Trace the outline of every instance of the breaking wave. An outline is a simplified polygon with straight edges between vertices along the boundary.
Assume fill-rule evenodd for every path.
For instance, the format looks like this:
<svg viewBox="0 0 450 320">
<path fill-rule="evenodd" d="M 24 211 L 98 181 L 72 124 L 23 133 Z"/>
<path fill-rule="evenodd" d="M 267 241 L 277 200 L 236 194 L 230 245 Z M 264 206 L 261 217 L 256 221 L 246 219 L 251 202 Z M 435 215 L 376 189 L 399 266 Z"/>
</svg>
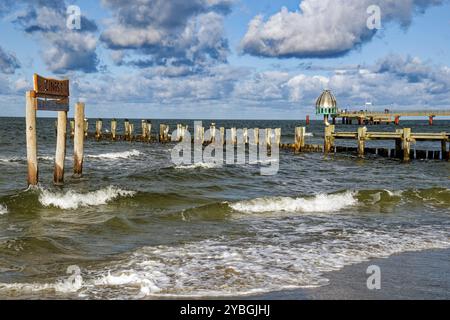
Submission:
<svg viewBox="0 0 450 320">
<path fill-rule="evenodd" d="M 282 211 L 295 212 L 303 212 L 307 213 L 312 212 L 336 212 L 358 203 L 358 201 L 353 192 L 348 191 L 340 194 L 319 194 L 313 197 L 301 197 L 297 198 L 285 197 L 276 197 L 260 198 L 236 202 L 228 205 L 234 210 L 245 213 L 257 213 Z"/>
<path fill-rule="evenodd" d="M 1 204 L 0 205 L 0 215 L 3 215 L 8 213 L 8 210 L 6 206 Z"/>
<path fill-rule="evenodd" d="M 208 163 L 202 162 L 198 162 L 196 163 L 185 165 L 179 165 L 174 168 L 179 169 L 195 169 L 197 168 L 208 169 L 221 167 L 221 165 L 216 163 Z"/>
<path fill-rule="evenodd" d="M 143 154 L 143 153 L 137 150 L 134 149 L 130 151 L 120 152 L 106 153 L 94 155 L 86 155 L 87 158 L 98 159 L 107 159 L 111 160 L 118 159 L 126 159 L 139 156 Z"/>
<path fill-rule="evenodd" d="M 70 190 L 65 193 L 53 192 L 42 188 L 39 197 L 39 202 L 44 206 L 49 207 L 51 206 L 63 209 L 75 209 L 83 207 L 103 205 L 119 197 L 129 197 L 135 195 L 137 192 L 124 190 L 113 186 L 109 186 L 105 188 L 87 193 L 80 193 Z"/>
</svg>

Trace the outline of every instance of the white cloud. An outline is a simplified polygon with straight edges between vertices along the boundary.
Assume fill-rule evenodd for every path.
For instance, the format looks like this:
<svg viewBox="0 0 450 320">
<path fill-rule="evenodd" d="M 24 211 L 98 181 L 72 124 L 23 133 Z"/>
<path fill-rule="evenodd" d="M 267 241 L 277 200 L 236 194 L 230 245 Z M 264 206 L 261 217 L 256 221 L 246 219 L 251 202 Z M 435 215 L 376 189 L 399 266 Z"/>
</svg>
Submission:
<svg viewBox="0 0 450 320">
<path fill-rule="evenodd" d="M 424 10 L 430 6 L 442 4 L 443 0 L 303 0 L 299 6 L 300 11 L 290 12 L 285 6 L 277 13 L 265 20 L 260 14 L 250 21 L 247 31 L 240 44 L 242 52 L 256 56 L 275 57 L 330 57 L 342 55 L 373 38 L 375 31 L 367 29 L 367 20 L 369 16 L 366 11 L 370 5 L 378 5 L 381 9 L 383 28 L 389 22 L 394 21 L 405 27 L 409 25 L 415 12 Z"/>
</svg>

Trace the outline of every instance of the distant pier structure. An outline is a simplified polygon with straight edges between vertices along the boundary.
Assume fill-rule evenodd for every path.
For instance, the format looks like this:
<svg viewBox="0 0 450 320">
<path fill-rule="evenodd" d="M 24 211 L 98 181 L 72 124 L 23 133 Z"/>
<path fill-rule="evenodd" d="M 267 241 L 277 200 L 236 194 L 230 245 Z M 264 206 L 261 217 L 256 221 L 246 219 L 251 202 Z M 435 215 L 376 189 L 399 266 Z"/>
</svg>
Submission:
<svg viewBox="0 0 450 320">
<path fill-rule="evenodd" d="M 428 118 L 429 124 L 433 125 L 434 118 L 440 116 L 450 116 L 450 108 L 447 110 L 428 110 L 404 111 L 396 112 L 392 110 L 386 109 L 382 112 L 378 111 L 367 110 L 351 111 L 339 109 L 336 98 L 330 90 L 324 90 L 317 100 L 315 105 L 317 115 L 323 115 L 325 124 L 329 126 L 329 117 L 333 125 L 340 121 L 343 124 L 374 125 L 383 123 L 388 124 L 393 123 L 397 125 L 400 123 L 400 118 L 407 117 L 424 117 Z"/>
</svg>

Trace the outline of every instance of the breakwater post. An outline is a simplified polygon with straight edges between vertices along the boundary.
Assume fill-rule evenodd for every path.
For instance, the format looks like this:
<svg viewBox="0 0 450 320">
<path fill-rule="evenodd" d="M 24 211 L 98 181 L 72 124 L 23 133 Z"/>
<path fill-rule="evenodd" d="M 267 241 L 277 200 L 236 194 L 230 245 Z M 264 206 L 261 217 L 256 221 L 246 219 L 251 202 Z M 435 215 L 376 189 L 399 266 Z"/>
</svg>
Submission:
<svg viewBox="0 0 450 320">
<path fill-rule="evenodd" d="M 85 103 L 75 103 L 75 118 L 74 123 L 75 121 L 74 140 L 74 165 L 73 172 L 75 177 L 79 177 L 82 175 L 83 165 L 84 150 L 85 122 Z"/>
<path fill-rule="evenodd" d="M 37 185 L 38 181 L 38 173 L 37 150 L 36 123 L 36 111 L 37 107 L 36 96 L 35 91 L 28 91 L 26 94 L 26 132 L 27 152 L 28 180 L 28 185 Z"/>
</svg>

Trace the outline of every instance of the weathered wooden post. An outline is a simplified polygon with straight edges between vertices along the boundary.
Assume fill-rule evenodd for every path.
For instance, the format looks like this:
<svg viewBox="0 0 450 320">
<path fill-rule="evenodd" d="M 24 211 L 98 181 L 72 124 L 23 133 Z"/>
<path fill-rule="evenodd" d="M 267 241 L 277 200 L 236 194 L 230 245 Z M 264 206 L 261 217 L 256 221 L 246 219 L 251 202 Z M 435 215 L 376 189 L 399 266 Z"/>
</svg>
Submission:
<svg viewBox="0 0 450 320">
<path fill-rule="evenodd" d="M 409 128 L 404 128 L 403 131 L 402 141 L 403 143 L 403 161 L 406 162 L 410 161 L 410 155 L 411 137 L 411 129 Z"/>
<path fill-rule="evenodd" d="M 449 161 L 450 156 L 448 152 L 447 151 L 447 141 L 445 140 L 441 140 L 441 156 L 442 160 L 446 160 Z"/>
<path fill-rule="evenodd" d="M 402 154 L 402 138 L 396 138 L 395 141 L 395 156 L 396 158 L 400 158 L 402 157 L 401 152 Z M 396 133 L 400 134 L 402 137 L 403 133 L 403 129 L 396 129 Z"/>
<path fill-rule="evenodd" d="M 74 120 L 70 120 L 70 136 L 72 140 L 74 137 L 75 126 L 75 122 Z"/>
<path fill-rule="evenodd" d="M 159 142 L 164 143 L 166 141 L 165 138 L 165 134 L 167 126 L 164 124 L 160 124 L 159 141 Z"/>
<path fill-rule="evenodd" d="M 26 138 L 27 150 L 28 180 L 28 185 L 37 185 L 38 181 L 38 169 L 37 148 L 36 125 L 36 117 L 37 101 L 35 91 L 26 91 Z"/>
<path fill-rule="evenodd" d="M 148 141 L 151 141 L 151 135 L 152 123 L 148 120 L 146 120 L 147 129 L 148 135 Z"/>
<path fill-rule="evenodd" d="M 249 140 L 248 133 L 248 128 L 243 128 L 243 142 L 244 144 L 248 144 Z"/>
<path fill-rule="evenodd" d="M 103 123 L 102 119 L 97 119 L 96 124 L 96 126 L 95 137 L 97 141 L 101 139 L 102 135 L 102 121 Z"/>
<path fill-rule="evenodd" d="M 130 135 L 130 123 L 128 119 L 125 119 L 124 122 L 124 137 L 126 141 L 130 141 L 131 140 Z"/>
<path fill-rule="evenodd" d="M 271 141 L 272 134 L 272 129 L 270 128 L 266 128 L 265 131 L 265 140 L 268 150 L 270 150 L 271 146 L 272 139 Z"/>
<path fill-rule="evenodd" d="M 134 137 L 134 125 L 133 123 L 129 123 L 128 128 L 129 126 L 129 141 L 133 141 Z"/>
<path fill-rule="evenodd" d="M 74 166 L 73 173 L 74 171 L 74 176 L 78 177 L 82 175 L 83 164 L 84 150 L 84 143 L 85 127 L 84 123 L 85 123 L 84 115 L 85 103 L 75 103 L 75 121 L 74 144 Z"/>
<path fill-rule="evenodd" d="M 259 145 L 259 128 L 254 128 L 253 131 L 254 135 L 254 139 L 255 145 Z"/>
<path fill-rule="evenodd" d="M 294 147 L 295 153 L 301 152 L 305 145 L 305 141 L 306 127 L 296 127 L 295 130 L 295 138 Z"/>
<path fill-rule="evenodd" d="M 364 157 L 365 141 L 366 137 L 367 129 L 366 127 L 358 127 L 357 133 L 358 145 L 358 155 L 361 159 L 362 158 Z"/>
<path fill-rule="evenodd" d="M 281 128 L 275 128 L 274 130 L 275 138 L 275 142 L 279 147 L 281 144 Z"/>
<path fill-rule="evenodd" d="M 224 127 L 220 127 L 220 134 L 221 144 L 224 145 L 225 143 L 225 129 Z"/>
<path fill-rule="evenodd" d="M 83 129 L 84 133 L 84 135 L 87 139 L 88 135 L 89 123 L 87 118 L 85 118 L 84 121 Z"/>
<path fill-rule="evenodd" d="M 148 130 L 147 121 L 145 120 L 141 120 L 142 139 L 142 141 L 148 141 Z"/>
<path fill-rule="evenodd" d="M 113 141 L 116 140 L 117 126 L 117 121 L 114 117 L 111 121 L 111 138 Z"/>
<path fill-rule="evenodd" d="M 58 120 L 57 139 L 56 152 L 55 156 L 54 177 L 54 185 L 62 185 L 64 182 L 64 168 L 66 149 L 67 124 L 67 111 L 58 111 Z"/>
<path fill-rule="evenodd" d="M 324 145 L 324 152 L 326 153 L 330 153 L 333 147 L 333 141 L 334 143 L 333 134 L 335 130 L 335 126 L 333 125 L 328 125 L 330 126 L 325 126 Z"/>
<path fill-rule="evenodd" d="M 210 136 L 211 134 L 210 141 L 211 143 L 215 143 L 216 128 L 216 124 L 215 123 L 211 123 L 210 128 Z"/>
</svg>

